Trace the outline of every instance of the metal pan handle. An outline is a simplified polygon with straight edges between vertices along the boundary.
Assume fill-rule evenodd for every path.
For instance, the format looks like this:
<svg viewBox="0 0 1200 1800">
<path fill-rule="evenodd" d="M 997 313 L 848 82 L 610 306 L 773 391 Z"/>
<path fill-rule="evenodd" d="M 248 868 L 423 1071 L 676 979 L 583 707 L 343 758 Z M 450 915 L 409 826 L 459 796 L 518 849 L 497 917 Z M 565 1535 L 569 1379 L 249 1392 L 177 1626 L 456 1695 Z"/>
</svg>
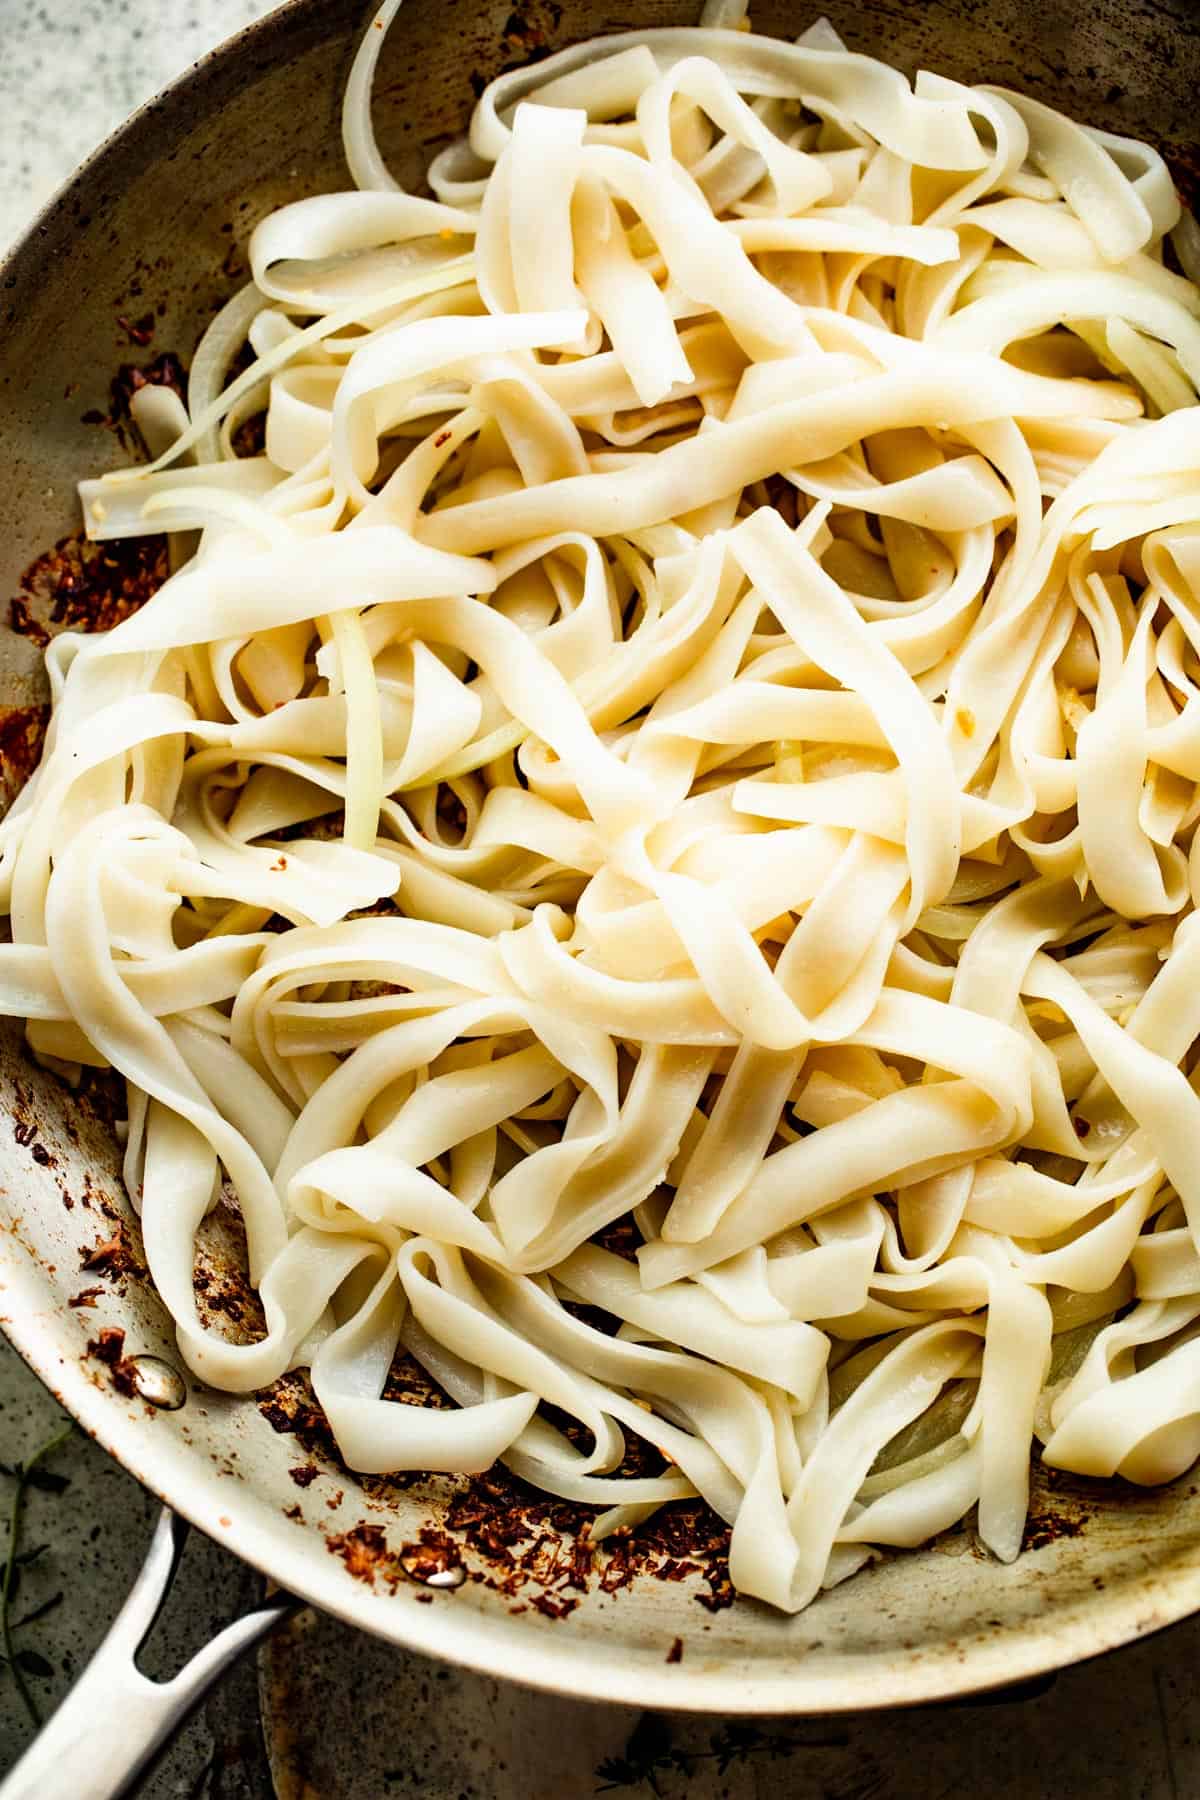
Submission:
<svg viewBox="0 0 1200 1800">
<path fill-rule="evenodd" d="M 199 1651 L 171 1680 L 161 1683 L 148 1679 L 136 1667 L 136 1657 L 154 1625 L 178 1567 L 188 1530 L 187 1523 L 166 1508 L 160 1514 L 145 1562 L 116 1620 L 65 1700 L 0 1787 L 0 1800 L 117 1800 L 134 1792 L 153 1760 L 202 1697 L 242 1653 L 255 1644 L 302 1603 L 282 1592 L 269 1597 L 262 1606 L 232 1622 Z"/>
</svg>

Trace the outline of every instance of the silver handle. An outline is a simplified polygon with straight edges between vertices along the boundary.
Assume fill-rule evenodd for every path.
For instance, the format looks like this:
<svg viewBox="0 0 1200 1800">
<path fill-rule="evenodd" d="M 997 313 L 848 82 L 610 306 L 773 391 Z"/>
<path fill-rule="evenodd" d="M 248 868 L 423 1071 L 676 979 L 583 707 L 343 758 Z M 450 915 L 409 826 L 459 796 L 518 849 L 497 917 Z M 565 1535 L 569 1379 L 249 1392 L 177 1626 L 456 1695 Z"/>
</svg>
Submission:
<svg viewBox="0 0 1200 1800">
<path fill-rule="evenodd" d="M 145 1562 L 119 1614 L 86 1668 L 51 1719 L 0 1787 L 0 1800 L 119 1800 L 132 1792 L 154 1757 L 213 1683 L 247 1650 L 301 1604 L 288 1594 L 276 1594 L 217 1634 L 171 1680 L 161 1683 L 148 1679 L 137 1669 L 135 1658 L 153 1626 L 174 1577 L 188 1532 L 187 1523 L 165 1507 L 160 1514 Z"/>
</svg>

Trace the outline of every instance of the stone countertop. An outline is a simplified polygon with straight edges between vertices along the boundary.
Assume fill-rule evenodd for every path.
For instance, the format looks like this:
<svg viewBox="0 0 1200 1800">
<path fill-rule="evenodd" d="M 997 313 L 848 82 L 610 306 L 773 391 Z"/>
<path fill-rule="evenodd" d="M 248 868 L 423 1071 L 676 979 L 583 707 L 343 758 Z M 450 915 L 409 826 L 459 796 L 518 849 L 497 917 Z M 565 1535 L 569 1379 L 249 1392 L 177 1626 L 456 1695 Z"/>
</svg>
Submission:
<svg viewBox="0 0 1200 1800">
<path fill-rule="evenodd" d="M 127 116 L 225 38 L 270 11 L 276 0 L 65 0 L 0 0 L 0 210 L 0 249 L 6 247 L 60 184 Z"/>
<path fill-rule="evenodd" d="M 1200 1791 L 1200 1620 L 1060 1677 L 1048 1692 L 1018 1700 L 897 1715 L 743 1725 L 716 1719 L 667 1719 L 542 1697 L 402 1654 L 313 1615 L 303 1615 L 259 1657 L 235 1671 L 178 1739 L 143 1791 L 150 1800 L 369 1800 L 419 1792 L 425 1800 L 578 1800 L 600 1791 L 639 1800 L 654 1793 L 708 1800 L 784 1795 L 814 1800 L 936 1800 L 965 1790 L 978 1799 L 1173 1800 Z M 271 0 L 68 0 L 68 5 L 0 0 L 0 245 L 6 246 L 64 178 L 129 112 L 227 35 L 271 9 Z M 14 1617 L 42 1612 L 17 1635 L 28 1664 L 27 1684 L 43 1714 L 52 1708 L 103 1634 L 146 1550 L 156 1503 L 99 1450 L 76 1433 L 45 1467 L 70 1485 L 29 1494 L 25 1548 L 45 1547 L 25 1571 Z M 146 1673 L 165 1675 L 254 1596 L 257 1578 L 219 1547 L 194 1537 L 146 1659 Z M 59 1409 L 0 1339 L 0 1463 L 11 1466 L 56 1431 Z M 0 1776 L 27 1741 L 32 1728 L 11 1674 L 0 1666 Z M 7 1516 L 14 1482 L 0 1474 L 0 1507 Z"/>
</svg>

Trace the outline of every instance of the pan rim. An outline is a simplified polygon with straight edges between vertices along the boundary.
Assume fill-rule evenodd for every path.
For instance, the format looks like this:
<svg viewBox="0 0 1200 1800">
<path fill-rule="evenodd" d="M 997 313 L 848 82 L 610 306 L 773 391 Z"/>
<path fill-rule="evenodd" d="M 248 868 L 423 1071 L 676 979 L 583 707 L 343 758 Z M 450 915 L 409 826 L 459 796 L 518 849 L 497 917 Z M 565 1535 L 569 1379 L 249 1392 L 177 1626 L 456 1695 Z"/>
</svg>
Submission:
<svg viewBox="0 0 1200 1800">
<path fill-rule="evenodd" d="M 356 1587 L 334 1558 L 318 1556 L 313 1528 L 284 1532 L 249 1492 L 221 1484 L 206 1466 L 189 1471 L 183 1446 L 146 1428 L 110 1388 L 97 1386 L 78 1356 L 62 1354 L 54 1340 L 55 1316 L 37 1308 L 46 1274 L 10 1231 L 0 1231 L 0 1330 L 74 1420 L 132 1476 L 188 1522 L 285 1590 L 343 1622 L 396 1645 L 538 1691 L 599 1702 L 678 1712 L 803 1716 L 896 1710 L 971 1699 L 1035 1679 L 1134 1642 L 1200 1611 L 1200 1538 L 1167 1566 L 1067 1604 L 1047 1607 L 1042 1623 L 1016 1623 L 975 1640 L 954 1639 L 898 1658 L 887 1694 L 880 1696 L 878 1661 L 860 1655 L 835 1674 L 806 1674 L 801 1655 L 791 1667 L 779 1660 L 750 1676 L 692 1663 L 631 1666 L 602 1644 L 581 1655 L 563 1638 L 531 1636 L 518 1619 L 423 1606 L 404 1586 L 391 1595 Z"/>
</svg>

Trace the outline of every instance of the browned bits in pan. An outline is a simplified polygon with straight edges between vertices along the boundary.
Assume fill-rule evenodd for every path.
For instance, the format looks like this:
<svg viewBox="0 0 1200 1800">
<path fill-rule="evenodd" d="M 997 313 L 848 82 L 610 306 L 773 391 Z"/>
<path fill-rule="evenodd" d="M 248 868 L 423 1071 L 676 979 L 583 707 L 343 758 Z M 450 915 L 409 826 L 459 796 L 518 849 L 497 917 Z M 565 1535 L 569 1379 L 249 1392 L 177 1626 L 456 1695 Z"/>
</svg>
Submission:
<svg viewBox="0 0 1200 1800">
<path fill-rule="evenodd" d="M 157 535 L 113 543 L 91 543 L 78 532 L 60 539 L 54 548 L 33 561 L 21 577 L 20 592 L 10 602 L 8 620 L 11 629 L 43 647 L 58 630 L 107 631 L 141 608 L 168 576 L 165 539 Z"/>
<path fill-rule="evenodd" d="M 120 1393 L 129 1398 L 135 1398 L 138 1392 L 136 1363 L 124 1356 L 125 1332 L 118 1327 L 104 1327 L 99 1332 L 97 1338 L 88 1342 L 87 1352 L 107 1368 L 112 1385 Z"/>
</svg>

